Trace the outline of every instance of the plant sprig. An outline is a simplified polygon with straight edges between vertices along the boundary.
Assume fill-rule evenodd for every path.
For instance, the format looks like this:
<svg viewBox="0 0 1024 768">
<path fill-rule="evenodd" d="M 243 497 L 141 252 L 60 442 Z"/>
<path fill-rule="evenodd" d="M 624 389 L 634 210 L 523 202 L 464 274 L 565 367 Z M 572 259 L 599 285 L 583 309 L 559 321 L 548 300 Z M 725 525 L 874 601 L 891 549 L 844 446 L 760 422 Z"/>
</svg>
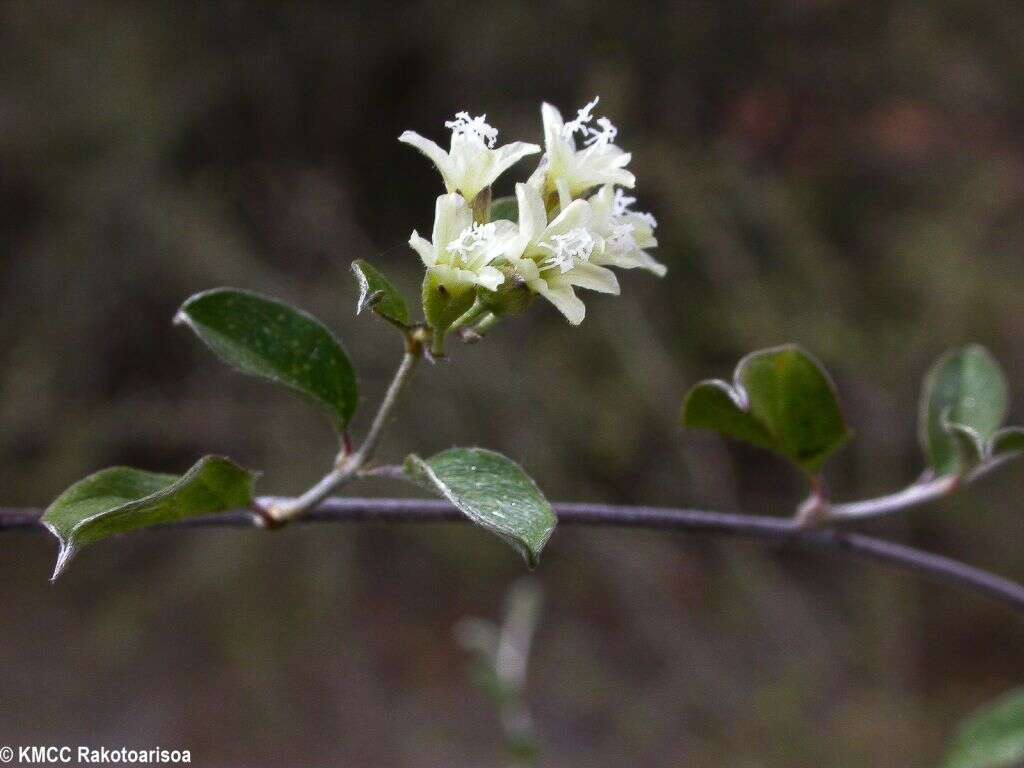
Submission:
<svg viewBox="0 0 1024 768">
<path fill-rule="evenodd" d="M 817 360 L 797 346 L 791 344 L 751 353 L 739 361 L 732 384 L 721 380 L 706 380 L 695 385 L 684 398 L 681 419 L 685 427 L 714 431 L 780 455 L 802 470 L 809 482 L 810 495 L 798 508 L 793 519 L 802 526 L 818 526 L 897 513 L 942 498 L 976 481 L 1024 452 L 1024 428 L 1005 426 L 1008 387 L 1005 376 L 992 354 L 978 344 L 951 350 L 937 360 L 924 379 L 920 401 L 919 432 L 928 468 L 908 487 L 880 497 L 844 503 L 832 503 L 820 472 L 826 460 L 850 439 L 832 379 Z"/>
</svg>

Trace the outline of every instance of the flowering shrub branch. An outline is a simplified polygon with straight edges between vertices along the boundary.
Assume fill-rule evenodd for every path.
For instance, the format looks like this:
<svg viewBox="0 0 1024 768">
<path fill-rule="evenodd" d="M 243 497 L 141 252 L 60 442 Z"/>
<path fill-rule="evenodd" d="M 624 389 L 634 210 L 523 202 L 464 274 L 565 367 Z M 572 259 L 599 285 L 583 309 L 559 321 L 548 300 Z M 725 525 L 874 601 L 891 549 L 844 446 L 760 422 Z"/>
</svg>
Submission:
<svg viewBox="0 0 1024 768">
<path fill-rule="evenodd" d="M 634 209 L 636 179 L 628 167 L 632 156 L 617 145 L 618 130 L 608 118 L 595 116 L 596 98 L 567 122 L 553 105 L 541 106 L 543 146 L 523 141 L 499 145 L 498 132 L 484 117 L 461 112 L 444 124 L 451 134 L 447 149 L 418 133 L 406 131 L 398 139 L 423 153 L 438 169 L 445 189 L 434 201 L 430 238 L 413 231 L 408 244 L 423 266 L 421 322 L 383 272 L 361 259 L 351 265 L 360 290 L 356 313 L 372 312 L 397 331 L 404 347 L 397 370 L 362 440 L 354 440 L 349 426 L 360 401 L 354 367 L 341 342 L 317 318 L 274 299 L 235 288 L 216 288 L 188 298 L 175 317 L 229 366 L 296 391 L 323 410 L 338 434 L 339 452 L 319 481 L 295 499 L 254 495 L 258 474 L 222 457 L 203 457 L 181 477 L 115 466 L 75 482 L 39 516 L 0 512 L 0 529 L 43 525 L 58 538 L 60 549 L 53 577 L 60 575 L 82 547 L 119 533 L 168 524 L 222 524 L 276 527 L 301 520 L 471 521 L 506 541 L 534 568 L 558 521 L 739 535 L 860 555 L 980 592 L 1024 613 L 1024 586 L 939 556 L 837 529 L 838 524 L 908 509 L 953 493 L 1024 452 L 1024 429 L 1004 426 L 1009 389 L 998 363 L 979 345 L 955 350 L 940 358 L 926 378 L 921 401 L 920 434 L 928 469 L 911 487 L 876 499 L 834 504 L 828 495 L 822 467 L 850 438 L 834 384 L 821 363 L 793 344 L 757 351 L 740 360 L 732 379 L 698 382 L 685 397 L 681 417 L 683 427 L 709 430 L 778 454 L 806 477 L 810 495 L 788 518 L 735 515 L 693 510 L 550 503 L 525 470 L 503 455 L 481 448 L 451 448 L 426 457 L 412 453 L 400 467 L 372 464 L 398 398 L 407 390 L 421 358 L 433 360 L 447 355 L 449 340 L 480 341 L 506 320 L 529 310 L 541 296 L 575 326 L 587 313 L 579 288 L 617 295 L 621 289 L 614 269 L 641 269 L 663 278 L 668 270 L 650 254 L 657 245 L 655 216 Z M 353 482 L 369 478 L 410 481 L 441 497 L 439 502 L 331 498 L 331 494 Z M 541 154 L 535 170 L 506 197 L 494 197 L 493 184 L 522 159 Z"/>
<path fill-rule="evenodd" d="M 1024 616 L 1024 585 L 939 555 L 845 530 L 850 523 L 908 510 L 959 492 L 1024 453 L 1024 428 L 1005 425 L 1009 401 L 1007 380 L 994 356 L 978 344 L 951 350 L 938 359 L 925 378 L 920 401 L 919 436 L 926 470 L 907 488 L 872 499 L 836 503 L 829 495 L 824 467 L 852 437 L 833 381 L 821 363 L 795 343 L 758 350 L 740 360 L 731 378 L 700 381 L 685 395 L 679 420 L 684 428 L 707 430 L 776 454 L 804 477 L 807 497 L 786 517 L 724 513 L 694 509 L 551 503 L 523 468 L 500 453 L 477 447 L 454 447 L 429 455 L 410 454 L 400 467 L 373 464 L 398 400 L 409 391 L 420 362 L 450 357 L 453 341 L 480 342 L 510 319 L 546 302 L 576 327 L 588 314 L 580 290 L 619 295 L 619 270 L 641 270 L 663 278 L 668 270 L 655 256 L 657 220 L 638 208 L 630 154 L 618 145 L 619 131 L 607 116 L 597 116 L 597 97 L 566 120 L 556 106 L 542 104 L 538 142 L 499 143 L 499 132 L 486 118 L 463 111 L 444 123 L 447 147 L 412 130 L 397 137 L 435 165 L 443 186 L 422 211 L 433 216 L 429 232 L 411 231 L 409 261 L 422 263 L 423 281 L 415 308 L 377 267 L 361 259 L 351 265 L 359 290 L 356 314 L 374 314 L 395 331 L 402 345 L 396 371 L 362 437 L 351 428 L 360 400 L 355 368 L 341 341 L 315 317 L 278 300 L 236 288 L 213 288 L 186 299 L 175 317 L 221 360 L 241 372 L 290 389 L 321 409 L 337 433 L 338 450 L 319 481 L 295 498 L 255 494 L 260 474 L 221 456 L 202 456 L 181 476 L 113 466 L 74 482 L 44 510 L 0 510 L 0 531 L 46 529 L 60 544 L 52 578 L 60 577 L 81 549 L 121 533 L 166 526 L 253 526 L 269 529 L 302 522 L 471 522 L 507 542 L 534 569 L 559 522 L 743 537 L 861 557 L 985 595 Z M 480 622 L 464 625 L 461 639 L 487 669 L 508 741 L 517 755 L 531 757 L 535 751 L 532 723 L 524 696 L 525 669 L 540 598 L 521 591 L 501 628 Z M 995 768 L 1024 760 L 1024 690 L 966 725 L 947 765 L 951 768 Z M 355 482 L 369 480 L 413 482 L 439 500 L 339 498 L 331 495 Z M 537 164 L 501 197 L 495 195 L 496 182 L 528 158 Z"/>
</svg>

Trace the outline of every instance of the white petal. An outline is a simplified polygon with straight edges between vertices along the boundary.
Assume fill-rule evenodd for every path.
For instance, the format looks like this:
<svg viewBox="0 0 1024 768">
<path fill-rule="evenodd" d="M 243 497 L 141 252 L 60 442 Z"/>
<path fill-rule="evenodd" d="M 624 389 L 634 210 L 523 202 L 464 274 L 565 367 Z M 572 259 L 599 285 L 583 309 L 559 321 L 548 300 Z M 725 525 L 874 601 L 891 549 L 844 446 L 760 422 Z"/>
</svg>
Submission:
<svg viewBox="0 0 1024 768">
<path fill-rule="evenodd" d="M 435 217 L 432 238 L 436 257 L 440 257 L 444 261 L 445 252 L 448 244 L 458 237 L 461 232 L 472 224 L 472 211 L 461 195 L 454 193 L 437 197 L 435 209 Z"/>
<path fill-rule="evenodd" d="M 586 227 L 591 223 L 592 213 L 589 202 L 579 199 L 573 201 L 566 207 L 559 214 L 547 227 L 545 235 L 561 234 L 578 227 Z"/>
<path fill-rule="evenodd" d="M 498 176 L 524 157 L 540 152 L 540 147 L 536 144 L 520 142 L 514 142 L 500 147 L 493 151 L 494 163 L 488 185 L 492 184 Z"/>
<path fill-rule="evenodd" d="M 451 176 L 447 181 L 449 189 L 460 192 L 467 201 L 472 201 L 480 191 L 490 185 L 498 173 L 494 170 L 496 151 L 488 149 L 480 139 L 461 137 L 453 137 L 450 155 Z"/>
<path fill-rule="evenodd" d="M 524 245 L 538 240 L 547 226 L 547 216 L 543 200 L 539 191 L 531 185 L 519 183 L 516 188 L 519 216 L 519 229 Z"/>
<path fill-rule="evenodd" d="M 572 201 L 572 196 L 568 182 L 563 178 L 556 179 L 556 188 L 558 193 L 560 210 L 564 210 Z"/>
<path fill-rule="evenodd" d="M 436 165 L 442 176 L 449 192 L 456 191 L 449 185 L 453 170 L 449 155 L 445 150 L 434 142 L 413 131 L 405 131 L 399 136 L 399 141 L 414 147 L 426 156 Z"/>
<path fill-rule="evenodd" d="M 659 277 L 664 277 L 667 273 L 667 267 L 650 256 L 646 251 L 641 250 L 637 253 L 640 268 L 647 270 Z"/>
<path fill-rule="evenodd" d="M 616 295 L 620 294 L 620 288 L 615 274 L 607 268 L 587 263 L 576 265 L 570 272 L 563 274 L 562 279 L 572 285 L 604 293 Z"/>
<path fill-rule="evenodd" d="M 514 222 L 508 220 L 500 219 L 492 222 L 495 226 L 494 239 L 500 239 L 517 236 L 519 232 L 519 226 Z"/>
<path fill-rule="evenodd" d="M 522 255 L 522 249 L 521 238 L 519 228 L 515 223 L 505 220 L 498 220 L 492 223 L 496 226 L 493 236 L 483 249 L 484 257 L 482 263 L 486 264 L 503 255 L 509 258 L 517 258 Z M 515 249 L 519 249 L 518 254 Z"/>
<path fill-rule="evenodd" d="M 563 133 L 564 121 L 560 112 L 555 106 L 545 102 L 542 105 L 542 118 L 546 148 L 549 153 L 553 146 L 563 140 L 562 133 Z"/>
<path fill-rule="evenodd" d="M 436 261 L 436 253 L 433 245 L 422 237 L 414 230 L 409 240 L 409 244 L 419 255 L 425 266 L 430 267 L 434 265 Z"/>
<path fill-rule="evenodd" d="M 667 268 L 652 257 L 645 251 L 639 248 L 624 252 L 607 248 L 602 254 L 595 253 L 591 258 L 591 264 L 612 266 L 624 269 L 642 268 L 662 278 L 667 272 Z"/>
<path fill-rule="evenodd" d="M 658 241 L 649 226 L 642 222 L 634 225 L 634 229 L 632 235 L 638 249 L 646 249 L 653 248 L 658 246 Z"/>
<path fill-rule="evenodd" d="M 462 140 L 457 142 L 453 140 L 451 156 L 451 166 L 453 170 L 453 178 L 449 179 L 449 187 L 456 186 L 467 200 L 471 200 L 481 191 L 492 185 L 502 173 L 525 156 L 541 151 L 538 145 L 519 142 L 514 142 L 494 150 L 487 148 L 481 141 Z"/>
<path fill-rule="evenodd" d="M 571 285 L 562 285 L 551 287 L 541 279 L 537 281 L 531 281 L 528 285 L 547 299 L 563 314 L 572 325 L 579 325 L 585 317 L 585 305 L 576 295 Z"/>
<path fill-rule="evenodd" d="M 603 145 L 595 144 L 576 153 L 575 161 L 570 180 L 570 185 L 574 194 L 579 194 L 592 187 L 601 184 L 616 184 L 629 188 L 635 187 L 635 176 L 624 167 L 631 161 L 631 154 L 612 144 Z"/>
<path fill-rule="evenodd" d="M 549 166 L 548 155 L 544 154 L 535 170 L 528 179 L 526 183 L 542 191 L 545 185 L 546 174 Z"/>
<path fill-rule="evenodd" d="M 616 184 L 628 188 L 635 188 L 635 177 L 633 173 L 623 168 L 617 168 L 608 172 L 606 178 L 602 180 L 608 183 Z"/>
<path fill-rule="evenodd" d="M 544 282 L 540 277 L 540 271 L 536 264 L 532 259 L 526 258 L 519 258 L 511 261 L 512 266 L 516 273 L 525 281 L 532 286 L 533 281 Z"/>
<path fill-rule="evenodd" d="M 486 266 L 478 271 L 476 281 L 478 284 L 491 291 L 495 291 L 501 284 L 504 280 L 504 276 L 502 272 L 495 268 L 490 266 Z"/>
<path fill-rule="evenodd" d="M 612 215 L 614 210 L 614 185 L 610 184 L 603 184 L 597 192 L 588 199 L 596 215 L 603 219 Z"/>
<path fill-rule="evenodd" d="M 469 271 L 452 267 L 449 265 L 441 264 L 430 268 L 430 272 L 436 277 L 437 281 L 453 294 L 461 294 L 473 287 L 476 281 L 476 274 Z"/>
</svg>

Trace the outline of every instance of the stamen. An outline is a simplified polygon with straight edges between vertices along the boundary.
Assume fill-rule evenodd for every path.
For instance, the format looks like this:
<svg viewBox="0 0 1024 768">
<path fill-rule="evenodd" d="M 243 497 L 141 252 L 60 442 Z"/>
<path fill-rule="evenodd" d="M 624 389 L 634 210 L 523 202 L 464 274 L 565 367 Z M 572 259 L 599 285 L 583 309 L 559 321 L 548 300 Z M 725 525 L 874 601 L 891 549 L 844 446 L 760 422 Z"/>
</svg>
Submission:
<svg viewBox="0 0 1024 768">
<path fill-rule="evenodd" d="M 486 114 L 475 117 L 471 117 L 467 111 L 460 111 L 455 116 L 455 120 L 445 121 L 445 127 L 452 130 L 453 138 L 472 138 L 485 143 L 488 148 L 494 148 L 498 135 L 498 130 L 486 123 Z"/>
<path fill-rule="evenodd" d="M 613 143 L 617 135 L 617 129 L 606 116 L 597 119 L 598 128 L 585 128 L 588 135 L 584 140 L 584 146 L 590 146 L 594 144 L 601 146 Z"/>
<path fill-rule="evenodd" d="M 538 264 L 542 269 L 557 268 L 563 274 L 569 271 L 579 264 L 587 262 L 592 254 L 596 244 L 594 239 L 590 232 L 584 227 L 578 227 L 563 234 L 555 235 L 550 238 L 551 244 L 541 242 L 540 247 L 550 251 L 552 255 Z"/>
<path fill-rule="evenodd" d="M 616 188 L 615 191 L 613 205 L 613 217 L 623 217 L 629 215 L 636 216 L 653 230 L 657 227 L 657 222 L 653 214 L 646 212 L 639 212 L 631 210 L 631 206 L 636 202 L 636 198 L 626 195 L 621 188 Z"/>
<path fill-rule="evenodd" d="M 585 146 L 597 145 L 601 146 L 612 143 L 617 135 L 617 129 L 606 116 L 595 119 L 592 113 L 599 101 L 599 97 L 596 98 L 577 111 L 576 119 L 563 124 L 563 136 L 569 140 L 578 131 L 581 135 Z M 597 127 L 590 126 L 590 122 L 596 122 Z"/>
<path fill-rule="evenodd" d="M 636 197 L 626 195 L 621 188 L 616 188 L 614 192 L 613 211 L 613 216 L 620 217 L 631 213 L 630 208 L 636 201 Z"/>
<path fill-rule="evenodd" d="M 452 253 L 461 261 L 468 264 L 473 256 L 496 235 L 496 223 L 481 224 L 475 222 L 466 228 L 451 242 L 447 245 L 446 250 Z"/>
<path fill-rule="evenodd" d="M 572 136 L 572 134 L 578 131 L 586 133 L 585 125 L 593 120 L 592 110 L 595 108 L 599 101 L 599 95 L 594 100 L 586 104 L 583 108 L 578 110 L 576 119 L 565 123 L 563 127 L 564 134 L 567 138 Z"/>
</svg>

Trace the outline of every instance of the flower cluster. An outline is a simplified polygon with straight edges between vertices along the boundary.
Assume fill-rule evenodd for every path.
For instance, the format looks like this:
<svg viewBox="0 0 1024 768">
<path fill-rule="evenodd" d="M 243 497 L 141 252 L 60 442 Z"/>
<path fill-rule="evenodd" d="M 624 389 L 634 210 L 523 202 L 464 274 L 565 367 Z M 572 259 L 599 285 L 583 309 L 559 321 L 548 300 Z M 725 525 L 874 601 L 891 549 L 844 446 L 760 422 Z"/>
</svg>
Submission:
<svg viewBox="0 0 1024 768">
<path fill-rule="evenodd" d="M 586 309 L 574 289 L 583 288 L 618 295 L 618 280 L 609 267 L 646 269 L 661 277 L 667 269 L 646 252 L 657 245 L 654 216 L 631 210 L 635 199 L 622 190 L 635 187 L 635 176 L 626 168 L 632 156 L 614 143 L 618 129 L 605 117 L 594 118 L 597 97 L 567 122 L 553 105 L 542 104 L 545 149 L 538 166 L 526 183 L 516 183 L 514 199 L 491 200 L 491 185 L 506 170 L 526 156 L 541 152 L 539 145 L 520 142 L 497 146 L 497 130 L 486 122 L 486 115 L 473 117 L 462 111 L 444 125 L 452 131 L 449 151 L 415 132 L 405 131 L 398 139 L 416 148 L 434 162 L 442 176 L 447 192 L 437 199 L 433 231 L 429 241 L 414 231 L 409 242 L 427 268 L 423 292 L 425 315 L 434 331 L 437 351 L 446 333 L 464 327 L 483 332 L 502 316 L 521 311 L 536 294 L 550 301 L 573 325 L 583 321 Z"/>
</svg>

